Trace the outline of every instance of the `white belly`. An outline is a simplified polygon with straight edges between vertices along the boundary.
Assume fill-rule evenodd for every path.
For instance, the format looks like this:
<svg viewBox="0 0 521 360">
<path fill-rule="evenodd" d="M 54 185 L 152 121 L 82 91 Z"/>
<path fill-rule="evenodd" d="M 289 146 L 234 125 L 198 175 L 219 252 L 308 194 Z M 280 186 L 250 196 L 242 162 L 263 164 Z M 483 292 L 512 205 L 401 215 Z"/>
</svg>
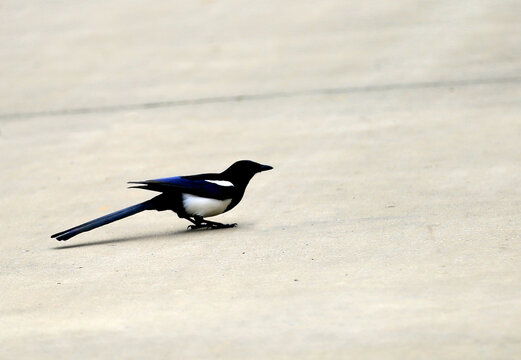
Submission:
<svg viewBox="0 0 521 360">
<path fill-rule="evenodd" d="M 211 199 L 183 193 L 183 205 L 187 214 L 190 215 L 197 215 L 203 217 L 209 217 L 221 214 L 226 210 L 227 206 L 231 203 L 232 199 L 221 200 Z"/>
</svg>

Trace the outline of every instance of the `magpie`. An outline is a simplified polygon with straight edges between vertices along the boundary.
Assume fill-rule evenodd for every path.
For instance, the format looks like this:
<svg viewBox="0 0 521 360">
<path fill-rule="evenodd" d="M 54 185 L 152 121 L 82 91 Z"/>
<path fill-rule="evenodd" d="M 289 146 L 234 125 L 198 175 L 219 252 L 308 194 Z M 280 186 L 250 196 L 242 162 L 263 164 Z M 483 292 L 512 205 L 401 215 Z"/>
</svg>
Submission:
<svg viewBox="0 0 521 360">
<path fill-rule="evenodd" d="M 230 228 L 238 224 L 224 224 L 207 220 L 206 218 L 218 215 L 228 211 L 235 207 L 241 200 L 249 182 L 256 173 L 273 169 L 273 167 L 248 160 L 242 160 L 236 162 L 221 173 L 209 173 L 194 175 L 163 178 L 152 180 L 129 182 L 131 188 L 145 189 L 162 193 L 149 200 L 129 207 L 128 207 L 50 236 L 60 241 L 64 241 L 74 236 L 146 210 L 155 210 L 160 211 L 171 210 L 180 217 L 193 223 L 187 229 L 199 229 L 204 228 L 213 229 Z"/>
</svg>

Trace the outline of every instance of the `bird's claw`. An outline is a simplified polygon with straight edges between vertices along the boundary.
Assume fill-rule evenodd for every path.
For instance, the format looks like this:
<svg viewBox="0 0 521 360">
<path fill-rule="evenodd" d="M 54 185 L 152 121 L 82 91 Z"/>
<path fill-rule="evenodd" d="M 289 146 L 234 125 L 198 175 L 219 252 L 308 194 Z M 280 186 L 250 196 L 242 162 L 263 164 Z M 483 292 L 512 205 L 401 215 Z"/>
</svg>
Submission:
<svg viewBox="0 0 521 360">
<path fill-rule="evenodd" d="M 218 224 L 218 226 L 214 228 L 217 228 L 215 229 L 225 228 L 229 228 L 236 227 L 237 225 L 237 223 L 233 223 L 231 224 Z"/>
<path fill-rule="evenodd" d="M 189 230 L 195 230 L 204 228 L 205 229 L 219 229 L 236 227 L 238 223 L 227 224 L 215 223 L 211 222 L 213 223 L 205 223 L 190 225 L 186 228 Z"/>
</svg>

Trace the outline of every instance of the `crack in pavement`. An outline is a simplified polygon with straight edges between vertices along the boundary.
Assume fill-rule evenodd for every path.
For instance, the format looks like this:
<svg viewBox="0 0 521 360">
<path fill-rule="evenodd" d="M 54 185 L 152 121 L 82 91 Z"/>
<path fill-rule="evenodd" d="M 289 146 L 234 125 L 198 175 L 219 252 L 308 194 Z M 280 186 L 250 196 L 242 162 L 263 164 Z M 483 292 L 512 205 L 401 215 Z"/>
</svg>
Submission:
<svg viewBox="0 0 521 360">
<path fill-rule="evenodd" d="M 346 87 L 338 87 L 315 89 L 287 92 L 271 92 L 256 94 L 245 94 L 224 96 L 206 97 L 187 99 L 171 100 L 130 104 L 126 104 L 92 107 L 84 107 L 64 109 L 36 111 L 32 112 L 0 113 L 0 120 L 4 120 L 56 116 L 89 114 L 96 113 L 107 113 L 132 110 L 142 110 L 193 105 L 200 105 L 218 103 L 266 100 L 273 99 L 305 96 L 342 94 L 417 89 L 423 89 L 447 87 L 465 87 L 479 85 L 514 84 L 521 83 L 521 77 L 498 77 L 494 78 L 486 78 L 434 81 L 415 82 L 403 83 L 393 83 L 378 85 L 352 86 Z"/>
</svg>

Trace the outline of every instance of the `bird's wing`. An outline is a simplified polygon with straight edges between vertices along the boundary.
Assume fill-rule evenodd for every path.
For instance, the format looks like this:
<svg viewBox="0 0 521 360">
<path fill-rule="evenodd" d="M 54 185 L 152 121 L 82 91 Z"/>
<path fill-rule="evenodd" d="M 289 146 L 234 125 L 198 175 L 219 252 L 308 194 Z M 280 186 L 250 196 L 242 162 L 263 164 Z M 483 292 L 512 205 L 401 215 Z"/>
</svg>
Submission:
<svg viewBox="0 0 521 360">
<path fill-rule="evenodd" d="M 203 175 L 195 175 L 197 176 L 175 177 L 163 178 L 152 180 L 129 182 L 131 184 L 136 184 L 139 186 L 132 186 L 132 188 L 138 188 L 166 193 L 171 192 L 181 192 L 203 197 L 212 198 L 220 200 L 228 199 L 232 197 L 236 191 L 235 187 L 231 182 L 223 180 L 211 179 L 213 176 L 209 176 L 210 179 L 205 179 Z"/>
</svg>

